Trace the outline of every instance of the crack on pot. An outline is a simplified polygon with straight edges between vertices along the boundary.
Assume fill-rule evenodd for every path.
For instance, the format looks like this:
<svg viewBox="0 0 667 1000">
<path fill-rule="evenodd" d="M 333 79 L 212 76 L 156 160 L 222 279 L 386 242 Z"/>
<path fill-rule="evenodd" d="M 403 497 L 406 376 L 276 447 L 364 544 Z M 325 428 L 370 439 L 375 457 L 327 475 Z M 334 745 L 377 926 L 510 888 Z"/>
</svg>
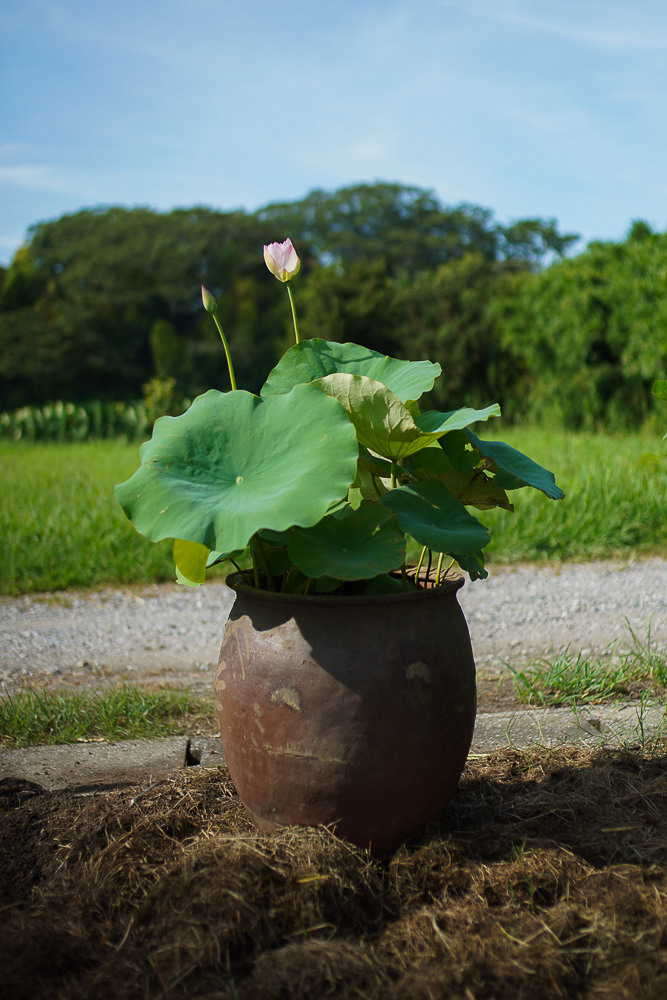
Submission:
<svg viewBox="0 0 667 1000">
<path fill-rule="evenodd" d="M 334 757 L 324 757 L 320 755 L 310 754 L 295 751 L 287 749 L 270 747 L 265 744 L 262 749 L 267 753 L 276 756 L 283 756 L 306 760 L 311 760 L 326 764 L 330 763 L 339 764 L 346 764 L 345 760 Z"/>
</svg>

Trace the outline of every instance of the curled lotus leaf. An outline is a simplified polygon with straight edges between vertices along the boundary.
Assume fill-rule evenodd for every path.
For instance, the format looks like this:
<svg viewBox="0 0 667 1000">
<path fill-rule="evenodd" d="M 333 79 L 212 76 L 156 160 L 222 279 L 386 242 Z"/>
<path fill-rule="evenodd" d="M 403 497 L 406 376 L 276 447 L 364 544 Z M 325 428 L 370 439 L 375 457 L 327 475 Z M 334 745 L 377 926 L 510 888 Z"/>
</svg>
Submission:
<svg viewBox="0 0 667 1000">
<path fill-rule="evenodd" d="M 289 349 L 269 375 L 261 392 L 262 396 L 286 393 L 296 384 L 311 382 L 336 373 L 362 375 L 380 382 L 393 392 L 403 402 L 414 401 L 433 387 L 435 380 L 441 373 L 440 365 L 427 361 L 410 361 L 393 358 L 353 343 L 340 344 L 319 339 L 305 340 Z"/>
<path fill-rule="evenodd" d="M 164 417 L 156 421 L 152 438 L 140 450 L 141 466 L 130 479 L 116 487 L 116 496 L 138 531 L 152 540 L 175 538 L 198 543 L 214 551 L 230 552 L 245 548 L 253 534 L 263 529 L 281 532 L 295 524 L 309 526 L 319 522 L 333 502 L 344 496 L 355 477 L 358 449 L 354 430 L 341 407 L 314 386 L 300 385 L 288 394 L 263 399 L 241 390 L 223 394 L 213 389 L 197 398 L 187 412 L 178 417 Z"/>
<path fill-rule="evenodd" d="M 496 485 L 506 490 L 510 490 L 529 486 L 542 492 L 551 499 L 561 500 L 566 495 L 556 484 L 554 474 L 543 467 L 516 449 L 500 441 L 481 441 L 471 430 L 466 430 L 467 438 L 482 455 L 494 463 L 495 480 Z"/>
<path fill-rule="evenodd" d="M 458 430 L 477 420 L 485 420 L 501 412 L 496 404 L 481 411 L 466 408 L 448 413 L 429 411 L 423 414 L 413 414 L 397 395 L 381 382 L 371 378 L 347 373 L 338 373 L 316 380 L 313 384 L 322 388 L 324 392 L 336 399 L 347 413 L 356 430 L 359 443 L 368 450 L 393 461 L 405 458 L 434 443 L 446 433 Z"/>
</svg>

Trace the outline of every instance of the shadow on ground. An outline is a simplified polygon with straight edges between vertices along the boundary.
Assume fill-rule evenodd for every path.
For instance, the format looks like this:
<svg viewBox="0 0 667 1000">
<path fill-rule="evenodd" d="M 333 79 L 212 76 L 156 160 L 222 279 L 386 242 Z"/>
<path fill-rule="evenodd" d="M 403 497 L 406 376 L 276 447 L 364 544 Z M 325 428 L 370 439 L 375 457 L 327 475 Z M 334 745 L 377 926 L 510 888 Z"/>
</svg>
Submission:
<svg viewBox="0 0 667 1000">
<path fill-rule="evenodd" d="M 253 832 L 225 769 L 189 769 L 151 785 L 89 795 L 44 791 L 32 783 L 9 778 L 0 783 L 0 902 L 5 918 L 0 950 L 4 997 L 118 1000 L 165 997 L 191 1000 L 275 998 L 497 998 L 501 1000 L 591 997 L 659 999 L 667 994 L 667 755 L 643 759 L 630 753 L 571 748 L 525 752 L 501 750 L 468 764 L 458 793 L 441 820 L 385 862 L 343 842 L 326 830 L 288 830 L 270 837 Z"/>
</svg>

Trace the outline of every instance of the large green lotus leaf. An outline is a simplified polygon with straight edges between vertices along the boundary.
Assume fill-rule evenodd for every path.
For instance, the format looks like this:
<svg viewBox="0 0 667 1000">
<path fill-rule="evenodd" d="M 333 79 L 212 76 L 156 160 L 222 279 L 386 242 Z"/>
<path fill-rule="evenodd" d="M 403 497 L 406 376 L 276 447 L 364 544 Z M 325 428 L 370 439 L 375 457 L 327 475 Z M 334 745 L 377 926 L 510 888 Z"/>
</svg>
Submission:
<svg viewBox="0 0 667 1000">
<path fill-rule="evenodd" d="M 289 556 L 302 572 L 310 577 L 318 578 L 326 575 L 341 580 L 353 580 L 366 579 L 395 569 L 403 563 L 405 558 L 405 537 L 397 526 L 396 519 L 390 512 L 376 504 L 363 502 L 357 511 L 351 510 L 344 516 L 329 516 L 313 527 L 293 529 L 288 549 Z"/>
<path fill-rule="evenodd" d="M 289 529 L 281 532 L 272 531 L 267 529 L 260 532 L 260 539 L 275 547 L 286 546 L 289 540 Z"/>
<path fill-rule="evenodd" d="M 261 391 L 262 396 L 286 393 L 296 384 L 305 383 L 336 373 L 346 373 L 366 376 L 382 383 L 404 402 L 417 400 L 425 392 L 430 390 L 441 371 L 440 365 L 427 361 L 411 362 L 390 357 L 353 343 L 340 344 L 319 339 L 305 340 L 289 349 L 269 375 Z"/>
<path fill-rule="evenodd" d="M 302 384 L 286 395 L 263 399 L 241 390 L 225 393 L 212 390 L 197 398 L 186 413 L 178 417 L 164 417 L 156 421 L 152 438 L 140 448 L 141 466 L 129 480 L 116 487 L 115 494 L 138 531 L 154 541 L 172 537 L 200 543 L 212 550 L 228 551 L 244 549 L 252 536 L 263 528 L 281 532 L 295 524 L 309 526 L 322 518 L 332 502 L 344 496 L 355 476 L 358 451 L 354 430 L 341 407 L 315 387 Z"/>
<path fill-rule="evenodd" d="M 337 373 L 317 380 L 313 383 L 338 400 L 347 413 L 355 427 L 360 444 L 371 451 L 393 460 L 402 459 L 432 444 L 449 431 L 456 430 L 477 420 L 485 420 L 496 413 L 497 406 L 478 411 L 467 408 L 449 413 L 438 413 L 434 411 L 414 416 L 396 394 L 379 381 L 367 377 L 345 373 Z"/>
<path fill-rule="evenodd" d="M 444 486 L 436 482 L 423 482 L 395 488 L 379 501 L 395 513 L 400 527 L 406 534 L 412 536 L 420 544 L 434 550 L 452 554 L 470 552 L 481 548 L 489 542 L 489 532 Z"/>
<path fill-rule="evenodd" d="M 563 499 L 565 493 L 556 485 L 554 474 L 541 466 L 514 448 L 502 442 L 481 440 L 469 430 L 465 432 L 469 439 L 484 457 L 491 459 L 497 467 L 495 478 L 496 485 L 506 490 L 510 490 L 528 486 L 541 491 L 550 499 Z"/>
</svg>

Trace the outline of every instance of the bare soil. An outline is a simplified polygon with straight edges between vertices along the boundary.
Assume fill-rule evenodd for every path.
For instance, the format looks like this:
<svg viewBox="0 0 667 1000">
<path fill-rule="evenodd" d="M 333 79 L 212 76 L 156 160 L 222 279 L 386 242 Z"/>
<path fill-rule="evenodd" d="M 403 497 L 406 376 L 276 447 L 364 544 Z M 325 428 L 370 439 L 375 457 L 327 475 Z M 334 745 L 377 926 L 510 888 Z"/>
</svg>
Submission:
<svg viewBox="0 0 667 1000">
<path fill-rule="evenodd" d="M 93 794 L 51 793 L 12 778 L 0 783 L 0 906 L 5 917 L 0 952 L 3 997 L 39 1000 L 154 1000 L 272 1000 L 364 997 L 376 1000 L 523 1000 L 590 998 L 661 1000 L 667 995 L 667 753 L 651 758 L 570 748 L 527 753 L 506 749 L 468 763 L 458 792 L 444 815 L 419 838 L 383 861 L 345 843 L 328 830 L 287 830 L 269 837 L 253 831 L 225 769 L 190 769 L 155 784 Z"/>
</svg>

